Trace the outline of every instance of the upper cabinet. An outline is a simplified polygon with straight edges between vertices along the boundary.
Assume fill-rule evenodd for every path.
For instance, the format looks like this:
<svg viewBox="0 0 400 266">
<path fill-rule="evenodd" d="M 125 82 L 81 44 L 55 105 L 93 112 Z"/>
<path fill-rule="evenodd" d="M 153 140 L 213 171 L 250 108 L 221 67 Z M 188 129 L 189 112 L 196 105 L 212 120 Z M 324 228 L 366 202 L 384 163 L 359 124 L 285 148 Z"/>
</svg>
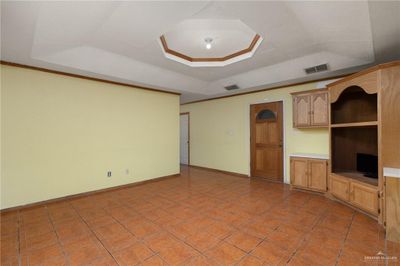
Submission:
<svg viewBox="0 0 400 266">
<path fill-rule="evenodd" d="M 328 94 L 327 90 L 318 89 L 316 90 L 307 91 L 292 93 L 293 101 L 293 127 L 300 128 L 304 128 L 327 127 L 329 123 L 328 108 L 329 101 L 328 100 Z"/>
</svg>

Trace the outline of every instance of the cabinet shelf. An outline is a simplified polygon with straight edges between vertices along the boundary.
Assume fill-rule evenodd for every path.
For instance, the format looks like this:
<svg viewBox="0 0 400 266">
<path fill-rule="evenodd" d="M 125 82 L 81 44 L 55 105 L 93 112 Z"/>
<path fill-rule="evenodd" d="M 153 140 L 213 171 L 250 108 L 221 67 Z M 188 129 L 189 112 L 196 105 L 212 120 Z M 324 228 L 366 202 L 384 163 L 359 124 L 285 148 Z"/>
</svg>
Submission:
<svg viewBox="0 0 400 266">
<path fill-rule="evenodd" d="M 372 126 L 376 126 L 378 125 L 378 121 L 368 121 L 366 122 L 359 122 L 347 123 L 343 123 L 331 124 L 331 128 L 335 128 L 352 127 L 357 127 Z"/>
<path fill-rule="evenodd" d="M 374 186 L 378 186 L 378 179 L 376 178 L 372 178 L 364 176 L 362 173 L 355 171 L 334 171 L 333 174 L 334 174 L 345 177 L 364 183 Z"/>
</svg>

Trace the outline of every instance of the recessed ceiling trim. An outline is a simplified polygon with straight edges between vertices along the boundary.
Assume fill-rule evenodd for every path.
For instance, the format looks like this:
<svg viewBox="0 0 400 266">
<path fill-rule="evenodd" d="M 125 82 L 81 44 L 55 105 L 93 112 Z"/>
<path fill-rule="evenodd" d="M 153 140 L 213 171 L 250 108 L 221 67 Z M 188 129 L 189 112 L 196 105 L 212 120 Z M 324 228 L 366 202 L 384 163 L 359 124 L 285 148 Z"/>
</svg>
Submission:
<svg viewBox="0 0 400 266">
<path fill-rule="evenodd" d="M 224 66 L 251 57 L 262 41 L 264 39 L 257 33 L 253 38 L 249 46 L 246 48 L 231 54 L 221 57 L 211 57 L 207 58 L 197 57 L 191 57 L 189 56 L 169 48 L 167 41 L 164 35 L 160 36 L 160 43 L 167 58 L 186 64 L 190 66 Z"/>
</svg>

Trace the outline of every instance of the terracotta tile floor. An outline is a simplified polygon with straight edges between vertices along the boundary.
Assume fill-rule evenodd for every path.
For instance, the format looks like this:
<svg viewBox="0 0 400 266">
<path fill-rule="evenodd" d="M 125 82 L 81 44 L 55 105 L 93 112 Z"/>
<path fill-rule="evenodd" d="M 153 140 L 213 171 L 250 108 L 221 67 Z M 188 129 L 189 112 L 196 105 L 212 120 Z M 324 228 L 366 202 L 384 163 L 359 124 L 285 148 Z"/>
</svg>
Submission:
<svg viewBox="0 0 400 266">
<path fill-rule="evenodd" d="M 364 256 L 375 256 L 380 250 L 390 256 L 397 256 L 398 260 L 388 260 L 389 265 L 400 263 L 400 245 L 385 241 L 384 232 L 377 222 L 349 208 L 318 195 L 289 190 L 289 186 L 260 180 L 251 180 L 226 174 L 186 167 L 182 167 L 182 175 L 178 177 L 86 197 L 49 204 L 19 211 L 1 214 L 1 265 L 228 265 L 384 265 L 384 260 L 373 260 Z"/>
</svg>

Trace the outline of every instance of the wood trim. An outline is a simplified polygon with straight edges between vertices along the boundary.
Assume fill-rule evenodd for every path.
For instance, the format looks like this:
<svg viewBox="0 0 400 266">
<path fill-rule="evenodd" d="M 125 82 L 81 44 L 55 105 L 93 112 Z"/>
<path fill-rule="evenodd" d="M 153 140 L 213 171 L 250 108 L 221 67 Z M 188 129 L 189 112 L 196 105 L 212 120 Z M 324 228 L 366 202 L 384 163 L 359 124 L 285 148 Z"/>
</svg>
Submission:
<svg viewBox="0 0 400 266">
<path fill-rule="evenodd" d="M 268 88 L 260 89 L 252 91 L 239 93 L 235 94 L 220 96 L 205 99 L 192 101 L 185 103 L 180 104 L 182 105 L 186 105 L 196 103 L 209 101 L 222 99 L 225 98 L 235 97 L 250 94 L 256 93 L 285 88 L 289 87 L 302 85 L 312 83 L 324 81 L 332 79 L 343 78 L 348 76 L 352 74 L 343 74 L 345 75 L 341 75 L 330 77 L 318 79 L 306 81 L 301 82 L 291 83 L 285 85 L 281 85 Z"/>
<path fill-rule="evenodd" d="M 326 92 L 329 90 L 326 88 L 322 88 L 324 89 L 315 89 L 303 91 L 293 92 L 289 93 L 292 95 L 296 95 L 307 94 L 317 92 Z"/>
<path fill-rule="evenodd" d="M 372 126 L 376 126 L 378 125 L 378 121 L 370 121 L 366 122 L 359 122 L 347 123 L 331 124 L 330 127 L 333 128 L 351 127 L 357 127 Z"/>
<path fill-rule="evenodd" d="M 331 83 L 326 86 L 330 87 L 334 86 L 343 82 L 351 81 L 353 79 L 357 77 L 362 76 L 371 72 L 375 72 L 374 71 L 387 68 L 400 65 L 400 60 L 396 60 L 391 62 L 377 65 L 369 68 L 350 75 L 342 79 Z"/>
<path fill-rule="evenodd" d="M 232 175 L 243 178 L 249 178 L 249 176 L 244 174 L 222 170 L 200 166 L 194 165 L 190 165 L 189 169 L 190 168 L 195 168 L 208 171 L 219 173 L 227 174 Z"/>
<path fill-rule="evenodd" d="M 370 94 L 374 94 L 379 93 L 381 89 L 380 90 L 381 85 L 379 82 L 379 72 L 381 71 L 376 71 L 374 72 L 370 72 L 362 76 L 355 77 L 354 79 L 350 80 L 344 81 L 334 86 L 329 86 L 330 99 L 331 103 L 333 103 L 337 101 L 344 91 L 351 87 L 355 86 L 361 88 L 365 93 Z"/>
<path fill-rule="evenodd" d="M 188 166 L 190 166 L 190 112 L 183 112 L 179 114 L 182 115 L 188 115 Z"/>
<path fill-rule="evenodd" d="M 160 40 L 165 53 L 167 53 L 175 56 L 190 62 L 221 62 L 226 61 L 235 57 L 251 52 L 261 37 L 259 34 L 256 34 L 247 48 L 241 50 L 223 57 L 202 58 L 198 57 L 191 57 L 175 50 L 169 48 L 167 42 L 167 41 L 164 35 L 160 36 Z"/>
<path fill-rule="evenodd" d="M 16 63 L 0 60 L 0 64 L 10 66 L 29 69 L 55 74 L 67 76 L 75 78 L 85 79 L 88 80 L 100 82 L 116 85 L 124 86 L 133 88 L 138 89 L 146 90 L 150 91 L 170 94 L 177 95 L 181 95 L 181 93 L 168 91 L 154 88 L 147 87 L 131 84 L 125 83 L 109 80 L 91 77 L 82 75 L 69 73 L 50 69 L 39 67 L 27 65 Z"/>
<path fill-rule="evenodd" d="M 119 190 L 127 188 L 132 187 L 143 185 L 149 183 L 159 182 L 167 179 L 179 177 L 180 173 L 169 175 L 166 176 L 158 177 L 151 179 L 137 182 L 111 187 L 97 190 L 80 193 L 66 196 L 37 202 L 8 208 L 0 210 L 0 214 L 6 213 L 8 212 L 20 210 L 33 208 L 53 203 L 64 201 L 81 198 L 102 193 Z"/>
<path fill-rule="evenodd" d="M 386 192 L 386 204 L 385 208 L 386 212 L 386 235 L 388 240 L 395 242 L 400 243 L 400 179 L 393 177 L 387 176 L 386 179 L 387 184 L 385 188 Z"/>
</svg>

